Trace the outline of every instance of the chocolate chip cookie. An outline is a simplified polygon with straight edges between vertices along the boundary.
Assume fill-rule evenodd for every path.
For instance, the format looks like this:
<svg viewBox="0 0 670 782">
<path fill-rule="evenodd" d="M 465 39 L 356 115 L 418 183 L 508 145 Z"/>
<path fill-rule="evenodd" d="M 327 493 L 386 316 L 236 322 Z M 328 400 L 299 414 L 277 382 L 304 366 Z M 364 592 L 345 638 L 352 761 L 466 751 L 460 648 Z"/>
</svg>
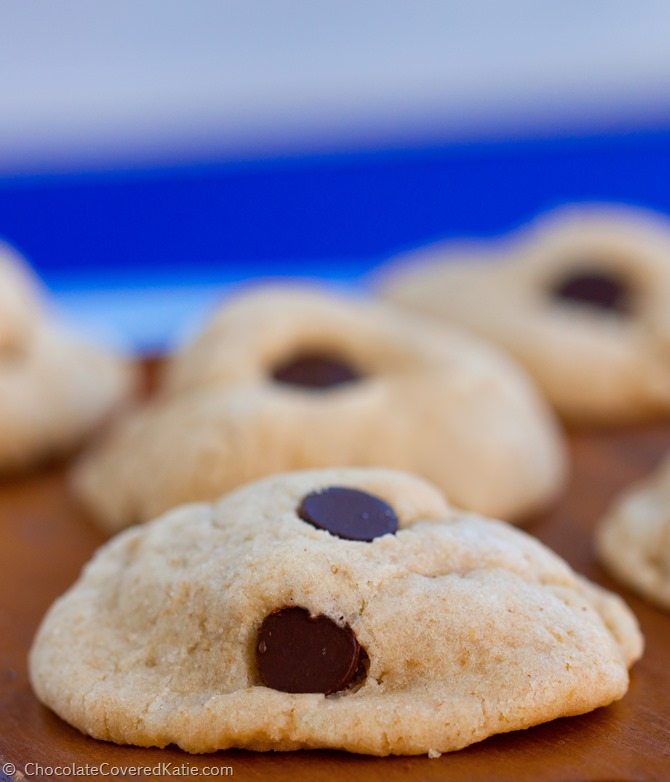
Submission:
<svg viewBox="0 0 670 782">
<path fill-rule="evenodd" d="M 407 473 L 368 469 L 309 470 L 266 478 L 231 493 L 214 504 L 190 504 L 120 534 L 99 550 L 74 586 L 51 607 L 39 630 L 30 655 L 30 678 L 39 698 L 70 724 L 98 739 L 144 746 L 177 745 L 190 752 L 210 752 L 231 747 L 264 750 L 331 748 L 375 755 L 437 753 L 458 749 L 490 736 L 604 706 L 624 696 L 628 686 L 628 668 L 641 654 L 642 640 L 633 615 L 619 598 L 577 576 L 567 564 L 536 540 L 507 524 L 452 509 L 433 486 Z"/>
<path fill-rule="evenodd" d="M 98 448 L 85 457 L 74 475 L 74 487 L 106 528 L 112 531 L 149 518 L 184 501 L 212 500 L 225 491 L 263 475 L 294 469 L 348 465 L 412 469 L 437 483 L 455 504 L 512 520 L 521 520 L 553 500 L 563 483 L 565 462 L 562 441 L 552 414 L 521 370 L 494 348 L 453 330 L 432 326 L 374 303 L 326 294 L 305 288 L 269 287 L 241 295 L 224 305 L 198 338 L 170 361 L 161 391 L 153 402 L 123 419 Z"/>
<path fill-rule="evenodd" d="M 398 305 L 468 329 L 503 346 L 524 365 L 562 416 L 574 422 L 612 425 L 670 415 L 670 227 L 662 218 L 632 209 L 582 206 L 562 209 L 540 219 L 518 233 L 495 242 L 435 245 L 399 259 L 380 276 L 381 296 Z"/>
</svg>

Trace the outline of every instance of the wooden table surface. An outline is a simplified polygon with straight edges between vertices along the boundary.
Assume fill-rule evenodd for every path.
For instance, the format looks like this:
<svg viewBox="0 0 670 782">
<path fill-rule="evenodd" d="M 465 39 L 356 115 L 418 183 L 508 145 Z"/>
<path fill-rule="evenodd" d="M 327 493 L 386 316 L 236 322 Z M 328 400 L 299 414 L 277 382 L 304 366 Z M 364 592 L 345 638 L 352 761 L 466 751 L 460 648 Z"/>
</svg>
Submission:
<svg viewBox="0 0 670 782">
<path fill-rule="evenodd" d="M 103 539 L 66 491 L 64 465 L 0 485 L 0 762 L 11 765 L 0 779 L 21 779 L 26 763 L 128 766 L 157 766 L 151 777 L 170 779 L 185 763 L 211 775 L 231 766 L 233 778 L 241 780 L 379 780 L 494 780 L 558 782 L 633 780 L 670 780 L 670 617 L 621 589 L 641 623 L 647 645 L 643 660 L 634 667 L 629 693 L 621 702 L 584 716 L 563 719 L 527 730 L 495 737 L 461 751 L 431 761 L 425 757 L 379 759 L 334 752 L 259 753 L 232 751 L 206 756 L 191 756 L 172 748 L 163 750 L 122 747 L 85 737 L 36 702 L 26 677 L 26 655 L 38 623 L 51 602 L 73 582 L 80 569 Z M 670 426 L 614 432 L 572 435 L 573 475 L 569 490 L 558 507 L 528 529 L 566 558 L 576 569 L 609 588 L 616 587 L 593 560 L 591 528 L 620 488 L 644 475 L 670 446 Z M 26 778 L 61 779 L 65 774 L 50 774 L 46 771 Z M 172 769 L 160 769 L 160 763 L 172 763 Z"/>
</svg>

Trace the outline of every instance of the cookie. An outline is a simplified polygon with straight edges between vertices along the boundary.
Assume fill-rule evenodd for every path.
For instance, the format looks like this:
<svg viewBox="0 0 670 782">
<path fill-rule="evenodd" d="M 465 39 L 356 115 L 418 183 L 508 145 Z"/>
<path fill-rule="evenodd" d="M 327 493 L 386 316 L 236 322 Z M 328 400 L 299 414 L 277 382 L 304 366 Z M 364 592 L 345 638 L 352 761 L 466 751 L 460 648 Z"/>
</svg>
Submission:
<svg viewBox="0 0 670 782">
<path fill-rule="evenodd" d="M 663 219 L 630 209 L 610 207 L 574 207 L 561 209 L 498 243 L 436 245 L 400 259 L 380 280 L 382 297 L 406 308 L 464 327 L 501 345 L 517 358 L 533 376 L 544 393 L 563 417 L 578 423 L 617 424 L 670 415 L 670 228 Z"/>
<path fill-rule="evenodd" d="M 616 501 L 596 531 L 596 546 L 599 558 L 614 577 L 660 607 L 670 610 L 670 458 L 668 458 L 650 478 L 623 493 Z"/>
<path fill-rule="evenodd" d="M 326 747 L 376 755 L 438 753 L 459 749 L 493 734 L 526 728 L 555 718 L 583 713 L 622 698 L 628 687 L 628 667 L 642 654 L 642 639 L 633 615 L 619 598 L 576 575 L 565 562 L 533 538 L 507 524 L 451 509 L 433 486 L 409 474 L 379 469 L 334 469 L 297 472 L 266 478 L 233 492 L 214 504 L 187 504 L 158 519 L 119 534 L 99 550 L 74 586 L 54 604 L 40 626 L 30 656 L 30 677 L 37 696 L 65 720 L 95 738 L 144 746 L 176 745 L 190 752 L 209 752 L 234 747 L 265 751 Z"/>
<path fill-rule="evenodd" d="M 102 445 L 85 458 L 74 475 L 74 488 L 108 531 L 142 521 L 185 501 L 212 500 L 224 492 L 266 474 L 303 468 L 337 466 L 382 466 L 415 471 L 436 482 L 457 505 L 518 521 L 553 500 L 564 478 L 564 450 L 553 416 L 522 372 L 496 350 L 456 331 L 430 326 L 376 304 L 330 296 L 307 289 L 272 287 L 241 295 L 221 309 L 201 335 L 172 360 L 157 399 L 119 423 Z"/>
<path fill-rule="evenodd" d="M 5 245 L 0 245 L 0 417 L 3 423 L 0 439 L 0 472 L 4 473 L 24 468 L 73 448 L 132 390 L 134 374 L 127 362 L 84 343 L 64 330 L 46 310 L 37 284 L 19 257 Z"/>
<path fill-rule="evenodd" d="M 15 351 L 20 352 L 24 343 L 34 331 L 38 322 L 41 303 L 37 284 L 22 260 L 10 246 L 0 241 L 0 355 L 6 356 Z"/>
</svg>

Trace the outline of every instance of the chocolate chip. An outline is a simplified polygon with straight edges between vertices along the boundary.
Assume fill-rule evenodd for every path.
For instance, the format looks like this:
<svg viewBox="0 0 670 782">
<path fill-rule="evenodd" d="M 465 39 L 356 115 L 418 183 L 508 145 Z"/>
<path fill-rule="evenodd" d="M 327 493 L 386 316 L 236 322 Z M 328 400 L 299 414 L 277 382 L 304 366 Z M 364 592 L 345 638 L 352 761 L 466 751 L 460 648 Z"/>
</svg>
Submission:
<svg viewBox="0 0 670 782">
<path fill-rule="evenodd" d="M 559 300 L 576 302 L 589 305 L 596 308 L 624 314 L 630 311 L 630 293 L 628 285 L 622 280 L 605 272 L 585 270 L 574 272 L 560 281 L 553 289 L 553 296 Z"/>
<path fill-rule="evenodd" d="M 394 511 L 387 503 L 375 496 L 362 491 L 346 487 L 330 487 L 309 494 L 304 497 L 298 509 L 298 515 L 302 520 L 341 538 L 360 541 L 370 541 L 383 535 L 397 532 L 398 520 Z"/>
<path fill-rule="evenodd" d="M 309 388 L 327 388 L 353 382 L 360 379 L 361 375 L 356 369 L 346 362 L 336 357 L 323 354 L 312 353 L 314 354 L 305 353 L 293 357 L 289 360 L 275 368 L 272 374 L 273 379 L 277 382 Z"/>
<path fill-rule="evenodd" d="M 306 609 L 299 607 L 288 607 L 276 611 L 266 616 L 258 632 L 256 643 L 256 663 L 263 684 L 276 690 L 293 693 L 319 693 L 330 694 L 344 689 L 355 679 L 361 654 L 361 648 L 350 626 L 340 626 L 324 615 L 312 616 Z"/>
</svg>

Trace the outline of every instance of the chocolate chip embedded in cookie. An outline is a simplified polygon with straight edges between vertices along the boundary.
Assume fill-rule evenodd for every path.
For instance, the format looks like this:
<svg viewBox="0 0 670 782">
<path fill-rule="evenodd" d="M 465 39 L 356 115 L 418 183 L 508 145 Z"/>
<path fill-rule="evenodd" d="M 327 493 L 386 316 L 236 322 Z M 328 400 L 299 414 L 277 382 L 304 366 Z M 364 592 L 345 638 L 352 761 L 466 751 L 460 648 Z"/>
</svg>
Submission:
<svg viewBox="0 0 670 782">
<path fill-rule="evenodd" d="M 565 471 L 564 447 L 555 420 L 525 375 L 498 351 L 456 331 L 436 327 L 374 303 L 328 295 L 305 288 L 260 288 L 227 302 L 199 337 L 170 361 L 159 394 L 149 404 L 123 418 L 94 451 L 84 457 L 75 474 L 74 487 L 105 528 L 114 530 L 142 521 L 181 502 L 212 499 L 246 481 L 275 472 L 346 465 L 391 467 L 415 470 L 439 484 L 456 505 L 521 522 L 551 502 L 562 487 Z"/>
<path fill-rule="evenodd" d="M 398 523 L 396 515 L 391 507 L 381 499 L 362 491 L 345 487 L 328 487 L 309 494 L 301 502 L 298 512 L 300 518 L 318 528 L 323 529 L 338 537 L 351 540 L 370 541 L 383 535 L 396 533 Z"/>
<path fill-rule="evenodd" d="M 629 286 L 622 280 L 611 274 L 586 269 L 570 271 L 567 275 L 563 276 L 552 286 L 551 293 L 558 302 L 572 302 L 623 315 L 628 314 L 631 308 L 631 297 Z"/>
<path fill-rule="evenodd" d="M 576 423 L 611 425 L 670 416 L 670 224 L 663 218 L 630 208 L 573 206 L 558 210 L 499 242 L 436 245 L 397 260 L 382 282 L 382 296 L 397 305 L 465 328 L 500 345 L 523 364 L 562 417 Z"/>
<path fill-rule="evenodd" d="M 633 615 L 616 596 L 586 581 L 540 542 L 507 524 L 450 508 L 436 488 L 413 475 L 382 469 L 308 470 L 272 476 L 240 488 L 213 504 L 190 504 L 119 534 L 97 553 L 74 586 L 52 606 L 39 629 L 30 654 L 30 678 L 38 698 L 75 727 L 97 738 L 142 746 L 175 744 L 190 752 L 213 752 L 233 747 L 265 751 L 323 747 L 377 755 L 434 753 L 455 750 L 489 736 L 596 709 L 623 697 L 628 687 L 628 668 L 640 655 L 643 643 Z M 362 542 L 322 533 L 296 515 L 299 498 L 324 497 L 323 487 L 334 487 L 377 500 L 396 514 L 398 532 Z"/>
<path fill-rule="evenodd" d="M 258 632 L 256 647 L 256 661 L 261 679 L 266 686 L 285 692 L 296 693 L 317 693 L 330 694 L 346 689 L 354 678 L 358 668 L 360 656 L 360 646 L 349 626 L 341 627 L 324 615 L 311 616 L 308 610 L 300 607 L 290 607 L 274 611 L 265 618 Z"/>
<path fill-rule="evenodd" d="M 314 389 L 326 389 L 350 383 L 360 379 L 360 374 L 347 362 L 332 356 L 317 354 L 298 354 L 273 369 L 272 376 L 274 380 L 280 383 Z"/>
</svg>

